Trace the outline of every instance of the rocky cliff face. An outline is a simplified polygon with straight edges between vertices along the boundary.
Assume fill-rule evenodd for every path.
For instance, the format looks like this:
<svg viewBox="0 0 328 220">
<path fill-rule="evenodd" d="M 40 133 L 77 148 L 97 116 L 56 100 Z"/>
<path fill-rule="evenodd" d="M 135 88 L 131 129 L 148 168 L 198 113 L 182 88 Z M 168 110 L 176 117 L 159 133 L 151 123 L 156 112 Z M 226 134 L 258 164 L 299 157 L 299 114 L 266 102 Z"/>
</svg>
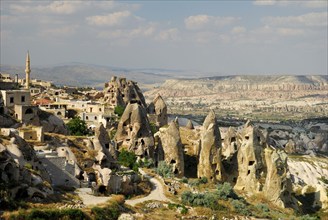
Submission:
<svg viewBox="0 0 328 220">
<path fill-rule="evenodd" d="M 141 105 L 137 103 L 131 104 L 129 103 L 126 108 L 119 122 L 115 138 L 117 142 L 118 146 L 127 147 L 129 151 L 133 152 L 138 156 L 143 157 L 147 157 L 154 158 L 154 140 L 149 124 L 146 111 Z"/>
<path fill-rule="evenodd" d="M 146 105 L 144 97 L 141 91 L 136 82 L 130 80 L 128 81 L 127 82 L 126 78 L 120 78 L 117 80 L 116 76 L 113 76 L 110 82 L 106 83 L 103 91 L 104 97 L 104 101 L 108 104 L 113 107 L 120 105 L 125 107 L 128 103 L 133 102 L 137 102 L 146 109 Z"/>
<path fill-rule="evenodd" d="M 221 139 L 220 132 L 218 126 L 216 117 L 214 112 L 211 110 L 205 120 L 203 124 L 203 129 L 201 133 L 201 145 L 199 157 L 198 169 L 197 174 L 198 178 L 205 177 L 209 180 L 214 181 L 219 181 L 223 180 L 223 170 L 221 162 Z"/>
<path fill-rule="evenodd" d="M 23 139 L 8 129 L 1 129 L 0 144 L 0 181 L 6 185 L 12 199 L 22 199 L 29 198 L 41 200 L 45 198 L 52 193 L 52 189 L 49 184 L 50 179 L 41 162 L 36 156 L 32 147 Z M 44 184 L 46 180 L 48 184 Z"/>
<path fill-rule="evenodd" d="M 155 123 L 157 127 L 161 127 L 167 124 L 168 123 L 167 108 L 166 104 L 163 99 L 158 93 L 157 95 L 153 101 L 148 105 L 147 110 L 149 115 L 148 116 L 151 122 Z"/>
<path fill-rule="evenodd" d="M 162 149 L 163 149 L 164 154 L 164 158 L 163 158 L 166 162 L 167 164 L 171 164 L 173 167 L 173 171 L 175 175 L 179 177 L 183 177 L 184 175 L 184 159 L 183 146 L 181 142 L 180 133 L 178 127 L 175 122 L 172 121 L 167 128 L 160 128 L 159 132 L 155 133 L 155 137 L 159 135 L 160 139 L 158 144 L 160 145 L 157 149 L 161 148 Z"/>
</svg>

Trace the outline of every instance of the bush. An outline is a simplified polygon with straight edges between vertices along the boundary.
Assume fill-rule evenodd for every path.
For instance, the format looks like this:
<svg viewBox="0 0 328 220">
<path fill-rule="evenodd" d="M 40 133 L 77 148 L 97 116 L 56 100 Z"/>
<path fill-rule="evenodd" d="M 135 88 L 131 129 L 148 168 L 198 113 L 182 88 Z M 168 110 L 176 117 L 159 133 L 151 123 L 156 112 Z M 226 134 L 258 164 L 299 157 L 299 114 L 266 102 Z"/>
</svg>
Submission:
<svg viewBox="0 0 328 220">
<path fill-rule="evenodd" d="M 238 197 L 234 191 L 232 187 L 228 182 L 224 182 L 223 184 L 218 184 L 218 187 L 216 193 L 217 194 L 219 199 L 227 200 L 228 198 L 237 199 L 238 199 Z"/>
<path fill-rule="evenodd" d="M 202 184 L 206 184 L 208 181 L 209 180 L 205 177 L 202 177 L 200 180 L 201 185 Z"/>
<path fill-rule="evenodd" d="M 231 203 L 237 213 L 247 216 L 251 215 L 251 213 L 248 209 L 246 205 L 246 203 L 245 205 L 242 201 L 238 200 L 232 200 L 232 202 Z"/>
<path fill-rule="evenodd" d="M 137 157 L 136 157 L 135 153 L 127 151 L 123 149 L 119 154 L 118 159 L 119 163 L 124 166 L 134 170 L 136 172 L 137 172 L 139 167 L 136 161 L 137 161 Z"/>
<path fill-rule="evenodd" d="M 188 210 L 188 208 L 187 208 L 183 205 L 171 203 L 169 203 L 168 206 L 169 209 L 178 209 L 182 210 L 179 212 L 182 214 L 187 214 Z"/>
<path fill-rule="evenodd" d="M 118 115 L 120 118 L 123 114 L 125 109 L 125 107 L 119 105 L 114 108 L 114 113 Z"/>
<path fill-rule="evenodd" d="M 150 129 L 153 135 L 158 131 L 157 128 L 156 124 L 152 123 L 148 124 L 150 125 Z"/>
<path fill-rule="evenodd" d="M 94 218 L 92 219 L 99 220 L 114 220 L 118 219 L 118 218 L 120 214 L 119 208 L 118 204 L 114 203 L 109 205 L 108 205 L 104 207 L 94 207 L 91 209 L 91 213 Z"/>
<path fill-rule="evenodd" d="M 184 177 L 179 181 L 183 183 L 188 183 L 188 178 Z"/>
<path fill-rule="evenodd" d="M 319 220 L 320 218 L 313 216 L 311 216 L 307 214 L 307 215 L 302 216 L 298 219 L 301 220 Z"/>
<path fill-rule="evenodd" d="M 161 176 L 165 178 L 169 178 L 173 177 L 173 170 L 172 172 L 173 168 L 172 165 L 168 164 L 164 161 L 161 161 L 158 163 L 158 167 L 156 169 L 156 173 Z"/>
<path fill-rule="evenodd" d="M 222 208 L 218 203 L 218 199 L 217 195 L 209 192 L 203 193 L 193 193 L 189 191 L 182 192 L 181 199 L 183 203 L 183 204 L 187 204 L 193 206 L 202 206 L 210 208 L 213 210 L 217 210 Z"/>
<path fill-rule="evenodd" d="M 66 219 L 79 220 L 88 219 L 84 212 L 83 211 L 79 209 L 62 209 L 64 210 L 56 209 L 33 209 L 29 212 L 23 211 L 19 211 L 18 215 L 14 214 L 10 215 L 10 219 L 15 220 L 23 220 L 27 219 L 28 220 L 32 220 L 36 219 L 40 220 L 45 219 L 43 220 L 58 219 Z"/>
<path fill-rule="evenodd" d="M 80 136 L 87 135 L 89 132 L 86 122 L 80 119 L 80 117 L 74 117 L 66 124 L 69 131 L 71 135 Z"/>
</svg>

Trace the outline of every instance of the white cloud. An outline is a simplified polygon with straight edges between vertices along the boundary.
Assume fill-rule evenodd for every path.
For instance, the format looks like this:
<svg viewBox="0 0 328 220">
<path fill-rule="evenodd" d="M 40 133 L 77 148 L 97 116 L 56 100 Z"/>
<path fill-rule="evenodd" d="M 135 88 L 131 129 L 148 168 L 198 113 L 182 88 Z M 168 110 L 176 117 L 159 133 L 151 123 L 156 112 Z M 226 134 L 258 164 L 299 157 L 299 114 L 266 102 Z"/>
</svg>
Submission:
<svg viewBox="0 0 328 220">
<path fill-rule="evenodd" d="M 327 0 L 298 0 L 300 1 L 295 0 L 291 1 L 292 0 L 255 0 L 254 2 L 253 0 L 253 5 L 262 6 L 280 6 L 284 7 L 289 6 L 298 6 L 306 8 L 327 8 L 328 2 Z"/>
<path fill-rule="evenodd" d="M 180 39 L 179 34 L 179 30 L 176 28 L 170 28 L 172 29 L 168 29 L 160 31 L 160 32 L 156 37 L 155 39 L 161 41 L 165 41 L 169 40 L 172 41 L 176 41 Z"/>
<path fill-rule="evenodd" d="M 121 25 L 127 18 L 131 16 L 131 14 L 130 12 L 126 10 L 127 11 L 121 11 L 112 13 L 105 15 L 100 15 L 87 17 L 86 20 L 90 25 L 103 26 L 114 26 Z"/>
<path fill-rule="evenodd" d="M 305 34 L 305 31 L 303 29 L 287 28 L 277 28 L 277 31 L 278 35 L 283 36 L 300 36 Z"/>
<path fill-rule="evenodd" d="M 77 26 L 63 26 L 65 27 L 54 28 L 50 28 L 42 30 L 39 34 L 42 36 L 59 37 L 63 37 L 73 35 L 75 33 L 76 33 Z"/>
<path fill-rule="evenodd" d="M 316 27 L 327 26 L 327 12 L 313 12 L 315 13 L 310 13 L 298 16 L 277 17 L 266 17 L 262 19 L 262 22 L 268 25 L 277 26 L 299 26 Z"/>
<path fill-rule="evenodd" d="M 76 12 L 80 7 L 89 3 L 85 2 L 79 2 L 59 1 L 55 1 L 49 4 L 31 5 L 30 2 L 27 6 L 27 4 L 12 4 L 10 5 L 10 9 L 15 13 L 32 13 L 36 12 L 40 13 L 44 13 L 65 14 L 72 14 Z"/>
<path fill-rule="evenodd" d="M 153 26 L 148 26 L 144 27 L 140 27 L 131 29 L 119 29 L 108 31 L 101 31 L 98 33 L 98 37 L 100 38 L 111 39 L 116 39 L 123 38 L 127 40 L 131 40 L 140 37 L 149 37 L 153 35 L 155 31 L 155 27 Z"/>
<path fill-rule="evenodd" d="M 241 19 L 240 18 L 232 17 L 218 17 L 201 14 L 201 15 L 190 16 L 188 17 L 184 20 L 185 26 L 188 29 L 193 30 L 197 30 L 210 27 L 221 27 L 232 24 L 237 21 Z"/>
<path fill-rule="evenodd" d="M 235 27 L 231 30 L 232 35 L 233 34 L 238 34 L 245 33 L 246 32 L 246 28 L 242 26 L 237 26 Z"/>
<path fill-rule="evenodd" d="M 270 5 L 274 5 L 276 4 L 276 0 L 256 0 L 252 2 L 254 3 L 252 4 L 256 5 L 265 6 Z"/>
</svg>

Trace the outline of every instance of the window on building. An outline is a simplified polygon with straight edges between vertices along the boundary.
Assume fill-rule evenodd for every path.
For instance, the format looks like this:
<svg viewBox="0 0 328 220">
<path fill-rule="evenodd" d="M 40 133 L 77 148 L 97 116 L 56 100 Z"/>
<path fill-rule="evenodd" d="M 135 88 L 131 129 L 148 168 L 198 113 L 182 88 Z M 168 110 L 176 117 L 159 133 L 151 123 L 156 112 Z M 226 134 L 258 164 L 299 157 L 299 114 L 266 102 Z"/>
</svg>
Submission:
<svg viewBox="0 0 328 220">
<path fill-rule="evenodd" d="M 14 97 L 10 97 L 10 103 L 14 103 Z"/>
<path fill-rule="evenodd" d="M 25 96 L 21 96 L 21 101 L 22 103 L 25 102 Z"/>
<path fill-rule="evenodd" d="M 102 110 L 100 107 L 99 109 L 100 113 Z"/>
<path fill-rule="evenodd" d="M 90 119 L 88 118 L 90 117 L 86 116 L 86 120 Z"/>
<path fill-rule="evenodd" d="M 94 119 L 97 120 L 97 116 L 95 116 Z"/>
<path fill-rule="evenodd" d="M 92 108 L 90 106 L 90 112 L 92 112 Z"/>
</svg>

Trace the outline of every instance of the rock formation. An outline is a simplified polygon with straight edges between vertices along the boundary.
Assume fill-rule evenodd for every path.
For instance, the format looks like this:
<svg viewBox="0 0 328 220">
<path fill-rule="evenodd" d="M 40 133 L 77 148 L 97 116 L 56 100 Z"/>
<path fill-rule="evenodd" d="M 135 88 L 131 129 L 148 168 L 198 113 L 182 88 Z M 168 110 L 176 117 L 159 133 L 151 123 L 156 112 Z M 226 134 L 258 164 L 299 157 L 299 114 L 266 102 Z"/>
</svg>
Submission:
<svg viewBox="0 0 328 220">
<path fill-rule="evenodd" d="M 214 181 L 219 181 L 223 180 L 223 176 L 221 160 L 221 138 L 215 114 L 212 109 L 205 119 L 203 125 L 203 129 L 201 135 L 201 146 L 197 174 L 198 178 L 205 177 L 209 180 Z"/>
<path fill-rule="evenodd" d="M 237 132 L 235 128 L 229 127 L 227 131 L 222 133 L 222 154 L 221 152 L 222 158 L 222 164 L 224 168 L 226 176 L 226 181 L 230 182 L 235 185 L 238 175 L 238 165 L 237 154 L 239 147 L 239 145 L 237 137 Z"/>
<path fill-rule="evenodd" d="M 151 122 L 155 123 L 157 127 L 161 127 L 167 124 L 168 123 L 167 108 L 167 107 L 162 97 L 158 94 L 157 95 L 154 100 L 150 103 L 147 109 L 148 110 L 150 122 Z"/>
<path fill-rule="evenodd" d="M 136 103 L 131 104 L 129 103 L 126 108 L 119 122 L 115 138 L 119 147 L 126 147 L 130 151 L 134 152 L 137 156 L 142 157 L 148 157 L 153 158 L 154 154 L 154 139 L 152 134 L 147 116 L 146 111 L 140 104 Z"/>
<path fill-rule="evenodd" d="M 159 132 L 156 133 L 155 136 L 159 136 L 161 138 L 158 140 L 160 147 L 159 145 L 158 149 L 163 149 L 164 154 L 164 158 L 163 158 L 166 162 L 167 164 L 171 164 L 173 167 L 173 171 L 175 175 L 179 177 L 183 177 L 184 175 L 184 157 L 183 146 L 181 142 L 180 133 L 178 128 L 176 124 L 172 121 L 167 128 L 160 128 Z"/>
<path fill-rule="evenodd" d="M 130 80 L 128 81 L 127 82 L 126 78 L 120 78 L 117 80 L 116 76 L 113 76 L 110 82 L 106 83 L 103 91 L 104 97 L 104 101 L 113 107 L 117 106 L 121 106 L 125 107 L 128 103 L 133 102 L 138 102 L 142 107 L 146 108 L 145 98 L 144 97 L 141 91 L 136 82 Z"/>
<path fill-rule="evenodd" d="M 42 164 L 36 156 L 32 147 L 23 139 L 9 129 L 1 129 L 0 148 L 0 182 L 5 184 L 4 188 L 10 192 L 9 194 L 12 199 L 21 199 L 28 198 L 43 199 L 53 192 L 49 184 L 50 183 L 50 179 Z M 5 200 L 9 198 L 1 198 Z M 48 184 L 44 183 L 48 182 Z"/>
<path fill-rule="evenodd" d="M 287 154 L 281 150 L 277 150 L 267 147 L 264 151 L 265 158 L 266 172 L 266 177 L 264 185 L 263 190 L 265 197 L 275 204 L 281 207 L 291 207 L 295 206 L 293 198 L 291 195 L 292 189 L 292 184 L 290 179 L 287 173 L 288 171 L 287 158 Z"/>
<path fill-rule="evenodd" d="M 285 151 L 289 154 L 295 153 L 296 151 L 296 146 L 295 142 L 291 139 L 289 139 L 285 147 Z"/>
<path fill-rule="evenodd" d="M 267 133 L 262 131 L 256 126 L 252 125 L 252 123 L 248 121 L 243 128 L 238 134 L 238 141 L 240 145 L 237 153 L 238 165 L 238 174 L 237 181 L 234 188 L 251 194 L 256 194 L 261 193 L 265 197 L 275 204 L 284 207 L 297 207 L 291 194 L 292 190 L 290 177 L 287 174 L 288 170 L 287 159 L 287 155 L 283 151 L 267 146 Z"/>
<path fill-rule="evenodd" d="M 95 130 L 95 136 L 92 141 L 93 149 L 97 151 L 97 154 L 96 159 L 98 163 L 104 165 L 104 163 L 107 163 L 107 165 L 111 165 L 109 164 L 117 160 L 117 156 L 115 147 L 115 143 L 110 140 L 108 133 L 102 124 L 100 124 Z"/>
<path fill-rule="evenodd" d="M 236 189 L 245 191 L 247 192 L 256 193 L 260 191 L 262 187 L 261 183 L 265 178 L 266 170 L 264 158 L 264 149 L 266 146 L 266 139 L 258 128 L 254 126 L 248 121 L 238 136 L 240 144 L 239 150 L 237 155 L 238 161 L 238 173 L 239 173 L 235 187 Z"/>
<path fill-rule="evenodd" d="M 100 165 L 94 165 L 93 167 L 96 172 L 98 178 L 97 179 L 98 189 L 100 189 L 103 185 L 105 188 L 102 193 L 106 192 L 112 194 L 122 194 L 127 195 L 135 193 L 137 189 L 137 185 L 141 180 L 141 179 L 138 174 L 134 173 L 119 175 L 108 168 L 103 168 L 102 169 Z"/>
</svg>

